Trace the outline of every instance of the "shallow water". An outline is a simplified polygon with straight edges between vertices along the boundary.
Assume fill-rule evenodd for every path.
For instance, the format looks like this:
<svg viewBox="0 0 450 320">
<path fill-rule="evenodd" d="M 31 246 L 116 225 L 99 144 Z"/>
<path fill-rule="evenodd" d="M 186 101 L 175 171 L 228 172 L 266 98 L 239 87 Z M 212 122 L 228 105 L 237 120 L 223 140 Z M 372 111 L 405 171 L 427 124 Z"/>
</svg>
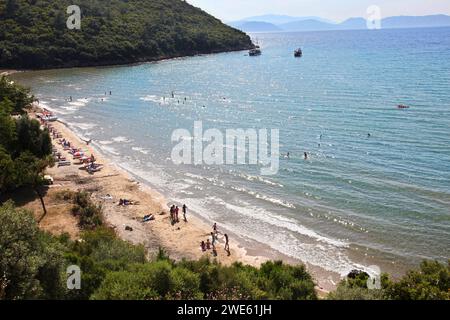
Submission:
<svg viewBox="0 0 450 320">
<path fill-rule="evenodd" d="M 423 258 L 445 260 L 450 257 L 450 28 L 429 29 L 321 32 L 257 35 L 264 52 L 261 57 L 249 57 L 243 52 L 202 56 L 131 66 L 42 71 L 17 74 L 13 77 L 33 89 L 42 104 L 53 110 L 82 136 L 94 139 L 94 143 L 123 167 L 163 192 L 173 201 L 185 203 L 200 216 L 223 225 L 235 234 L 267 244 L 282 253 L 343 274 L 357 265 L 377 264 L 399 269 L 415 265 Z M 177 127 L 192 131 L 195 120 L 202 120 L 204 128 L 276 128 L 280 129 L 281 153 L 291 152 L 291 159 L 281 159 L 279 173 L 274 176 L 261 176 L 257 166 L 175 166 L 170 159 L 172 149 L 171 134 Z M 293 49 L 303 47 L 304 58 L 293 58 Z M 401 103 L 411 105 L 411 109 L 399 110 L 395 107 Z M 311 155 L 307 162 L 302 158 L 305 150 Z M 72 103 L 65 100 L 70 96 L 74 97 Z"/>
</svg>

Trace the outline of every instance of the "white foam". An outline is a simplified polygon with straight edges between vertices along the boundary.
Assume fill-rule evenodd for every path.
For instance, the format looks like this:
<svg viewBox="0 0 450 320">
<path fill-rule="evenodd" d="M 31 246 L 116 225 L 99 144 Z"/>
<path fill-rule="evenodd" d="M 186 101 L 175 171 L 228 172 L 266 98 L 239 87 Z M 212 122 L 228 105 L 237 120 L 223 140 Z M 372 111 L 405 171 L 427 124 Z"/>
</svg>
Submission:
<svg viewBox="0 0 450 320">
<path fill-rule="evenodd" d="M 164 99 L 163 97 L 159 97 L 155 95 L 146 95 L 148 96 L 141 97 L 140 100 L 148 102 L 153 102 L 161 104 L 168 104 L 169 99 L 168 98 Z"/>
<path fill-rule="evenodd" d="M 119 156 L 120 154 L 115 148 L 108 146 L 103 145 L 102 147 L 101 145 L 101 149 L 107 152 L 116 156 Z"/>
<path fill-rule="evenodd" d="M 68 104 L 72 106 L 79 107 L 83 107 L 87 105 L 89 103 L 90 99 L 86 98 L 81 98 L 83 99 L 78 99 L 75 101 L 69 102 Z"/>
<path fill-rule="evenodd" d="M 119 143 L 124 143 L 131 142 L 131 140 L 126 137 L 123 136 L 120 136 L 112 138 L 113 141 Z"/>
<path fill-rule="evenodd" d="M 347 275 L 352 269 L 365 269 L 365 267 L 354 263 L 349 259 L 346 253 L 348 245 L 342 241 L 325 237 L 301 225 L 296 221 L 273 214 L 262 208 L 253 207 L 245 203 L 242 207 L 228 203 L 218 198 L 211 197 L 207 198 L 174 198 L 173 201 L 180 203 L 187 203 L 190 209 L 194 212 L 198 214 L 209 223 L 216 222 L 219 216 L 223 217 L 224 212 L 216 212 L 216 210 L 211 210 L 211 201 L 242 216 L 244 220 L 240 219 L 236 222 L 232 220 L 224 222 L 226 228 L 235 234 L 244 236 L 260 243 L 267 245 L 271 248 L 281 253 L 286 255 L 325 269 L 330 271 L 337 272 L 343 276 Z M 295 233 L 311 239 L 311 241 L 305 241 L 295 237 Z M 275 228 L 285 228 L 287 232 L 276 231 Z"/>
<path fill-rule="evenodd" d="M 241 192 L 246 193 L 253 196 L 258 199 L 264 200 L 284 207 L 294 209 L 296 208 L 294 204 L 288 202 L 281 199 L 275 198 L 265 195 L 260 194 L 254 191 L 253 191 L 240 187 L 230 186 L 233 190 Z"/>
<path fill-rule="evenodd" d="M 326 243 L 331 244 L 337 247 L 348 247 L 347 243 L 342 241 L 322 236 L 311 230 L 301 225 L 296 221 L 292 219 L 278 215 L 276 215 L 262 208 L 249 206 L 244 203 L 246 207 L 233 205 L 225 202 L 221 199 L 221 203 L 228 209 L 252 218 L 254 218 L 267 223 L 275 226 L 284 228 L 297 233 L 317 240 Z"/>
<path fill-rule="evenodd" d="M 146 155 L 150 152 L 149 151 L 143 148 L 139 147 L 132 147 L 132 150 L 135 151 L 139 152 L 145 155 Z"/>
<path fill-rule="evenodd" d="M 97 125 L 98 124 L 88 123 L 70 123 L 71 125 L 81 129 L 84 130 L 90 130 L 96 127 Z"/>
<path fill-rule="evenodd" d="M 245 179 L 249 181 L 257 181 L 273 186 L 284 187 L 283 185 L 272 181 L 266 178 L 264 178 L 260 176 L 251 175 L 243 173 L 234 173 L 233 170 L 229 170 L 232 175 L 240 177 Z"/>
</svg>

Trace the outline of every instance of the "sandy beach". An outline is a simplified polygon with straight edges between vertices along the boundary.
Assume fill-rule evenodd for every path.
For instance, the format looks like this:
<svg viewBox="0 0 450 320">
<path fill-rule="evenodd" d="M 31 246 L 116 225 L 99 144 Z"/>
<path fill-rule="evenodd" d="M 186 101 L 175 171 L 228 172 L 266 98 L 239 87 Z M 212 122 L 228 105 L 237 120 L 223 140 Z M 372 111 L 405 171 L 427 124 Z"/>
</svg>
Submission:
<svg viewBox="0 0 450 320">
<path fill-rule="evenodd" d="M 187 223 L 182 220 L 180 210 L 180 222 L 172 226 L 169 217 L 169 205 L 164 196 L 152 189 L 138 182 L 129 174 L 108 160 L 93 147 L 78 137 L 63 123 L 57 121 L 50 123 L 63 137 L 74 145 L 83 149 L 86 154 L 94 154 L 98 164 L 103 165 L 103 170 L 90 175 L 86 170 L 82 170 L 78 160 L 73 160 L 71 155 L 67 152 L 53 139 L 53 144 L 72 164 L 68 166 L 48 168 L 47 174 L 53 177 L 54 181 L 50 194 L 63 190 L 83 190 L 92 194 L 92 199 L 103 206 L 105 222 L 114 229 L 121 238 L 135 244 L 144 244 L 150 254 L 157 252 L 158 248 L 162 247 L 175 259 L 197 259 L 204 255 L 200 248 L 201 241 L 206 241 L 212 230 L 212 226 L 208 226 L 188 211 L 187 218 Z M 236 243 L 230 242 L 231 252 L 229 257 L 225 251 L 223 235 L 219 234 L 218 254 L 217 259 L 224 264 L 229 264 L 239 261 L 256 266 L 266 259 L 259 257 L 248 257 L 243 249 L 238 247 Z M 139 204 L 129 206 L 118 206 L 119 199 L 129 199 Z M 141 218 L 152 213 L 157 218 L 153 221 L 143 223 Z M 132 227 L 133 231 L 125 231 L 126 226 Z M 71 231 L 70 234 L 76 237 L 78 233 Z M 111 199 L 106 199 L 106 195 L 111 195 Z M 45 229 L 46 219 L 42 223 Z M 212 256 L 211 251 L 205 254 Z"/>
<path fill-rule="evenodd" d="M 90 175 L 86 170 L 82 170 L 82 165 L 58 144 L 57 139 L 53 139 L 53 145 L 72 165 L 66 166 L 49 168 L 46 173 L 54 178 L 54 183 L 49 189 L 45 198 L 48 209 L 48 213 L 40 224 L 43 229 L 56 234 L 68 233 L 73 239 L 77 239 L 80 233 L 76 219 L 70 214 L 70 206 L 61 203 L 55 198 L 58 193 L 65 190 L 78 191 L 85 191 L 91 194 L 94 201 L 103 207 L 104 219 L 108 226 L 114 229 L 119 237 L 134 244 L 144 244 L 150 258 L 157 253 L 160 246 L 174 259 L 198 259 L 205 255 L 226 265 L 236 262 L 257 266 L 268 260 L 281 259 L 288 263 L 296 264 L 300 261 L 284 256 L 262 244 L 251 242 L 245 243 L 246 239 L 238 238 L 219 226 L 219 239 L 217 247 L 217 257 L 213 256 L 212 251 L 202 252 L 200 245 L 201 241 L 206 241 L 212 230 L 212 226 L 206 223 L 188 210 L 188 223 L 184 222 L 180 212 L 180 222 L 174 225 L 170 223 L 169 209 L 171 205 L 163 195 L 146 185 L 140 183 L 137 179 L 101 154 L 95 147 L 78 137 L 66 124 L 59 121 L 50 122 L 51 126 L 73 145 L 80 148 L 88 155 L 94 154 L 97 163 L 103 166 L 103 170 Z M 339 275 L 305 263 L 307 268 L 314 276 L 318 285 L 317 290 L 322 295 L 332 290 L 339 280 Z M 230 256 L 224 249 L 224 233 L 230 234 Z M 39 202 L 36 200 L 26 206 L 38 212 L 42 212 Z M 139 203 L 135 205 L 123 206 L 118 205 L 120 199 L 126 199 Z M 151 214 L 155 216 L 155 221 L 142 222 L 143 217 Z M 40 110 L 35 106 L 29 116 L 35 117 Z M 183 204 L 176 203 L 180 208 Z"/>
</svg>

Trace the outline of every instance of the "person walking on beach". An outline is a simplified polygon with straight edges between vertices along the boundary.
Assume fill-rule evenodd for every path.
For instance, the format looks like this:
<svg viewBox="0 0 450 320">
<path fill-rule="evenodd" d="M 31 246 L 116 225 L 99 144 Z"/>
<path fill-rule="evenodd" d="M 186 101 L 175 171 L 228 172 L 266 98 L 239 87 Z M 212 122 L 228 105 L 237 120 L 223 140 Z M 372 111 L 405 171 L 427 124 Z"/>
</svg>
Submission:
<svg viewBox="0 0 450 320">
<path fill-rule="evenodd" d="M 216 242 L 216 237 L 212 231 L 211 234 L 211 238 L 212 240 L 211 242 L 214 246 Z"/>
<path fill-rule="evenodd" d="M 183 216 L 185 222 L 187 222 L 187 216 L 186 218 L 187 211 L 187 207 L 185 203 L 182 208 Z"/>
<path fill-rule="evenodd" d="M 213 227 L 214 235 L 217 239 L 218 232 L 217 225 L 217 223 L 214 223 Z"/>
<path fill-rule="evenodd" d="M 227 234 L 224 235 L 225 239 L 225 248 L 224 248 L 225 250 L 228 254 L 229 257 L 231 255 L 230 251 L 229 242 L 229 238 Z"/>
<path fill-rule="evenodd" d="M 178 224 L 179 220 L 179 208 L 180 207 L 176 206 L 175 211 L 175 220 Z"/>
</svg>

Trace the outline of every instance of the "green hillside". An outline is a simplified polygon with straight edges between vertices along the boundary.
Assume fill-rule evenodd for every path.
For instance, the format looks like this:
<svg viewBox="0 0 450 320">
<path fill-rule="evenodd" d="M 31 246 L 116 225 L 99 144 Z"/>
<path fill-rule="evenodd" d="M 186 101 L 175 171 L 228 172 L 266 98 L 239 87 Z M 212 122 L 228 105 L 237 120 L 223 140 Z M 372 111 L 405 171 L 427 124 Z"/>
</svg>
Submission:
<svg viewBox="0 0 450 320">
<path fill-rule="evenodd" d="M 251 40 L 246 34 L 225 25 L 221 21 L 181 0 L 7 0 L 0 0 L 0 68 L 34 69 L 43 68 L 122 64 L 155 60 L 174 57 L 246 49 L 251 46 Z M 81 12 L 81 30 L 68 30 L 66 22 L 70 15 L 66 13 L 68 5 L 79 5 Z"/>
</svg>

